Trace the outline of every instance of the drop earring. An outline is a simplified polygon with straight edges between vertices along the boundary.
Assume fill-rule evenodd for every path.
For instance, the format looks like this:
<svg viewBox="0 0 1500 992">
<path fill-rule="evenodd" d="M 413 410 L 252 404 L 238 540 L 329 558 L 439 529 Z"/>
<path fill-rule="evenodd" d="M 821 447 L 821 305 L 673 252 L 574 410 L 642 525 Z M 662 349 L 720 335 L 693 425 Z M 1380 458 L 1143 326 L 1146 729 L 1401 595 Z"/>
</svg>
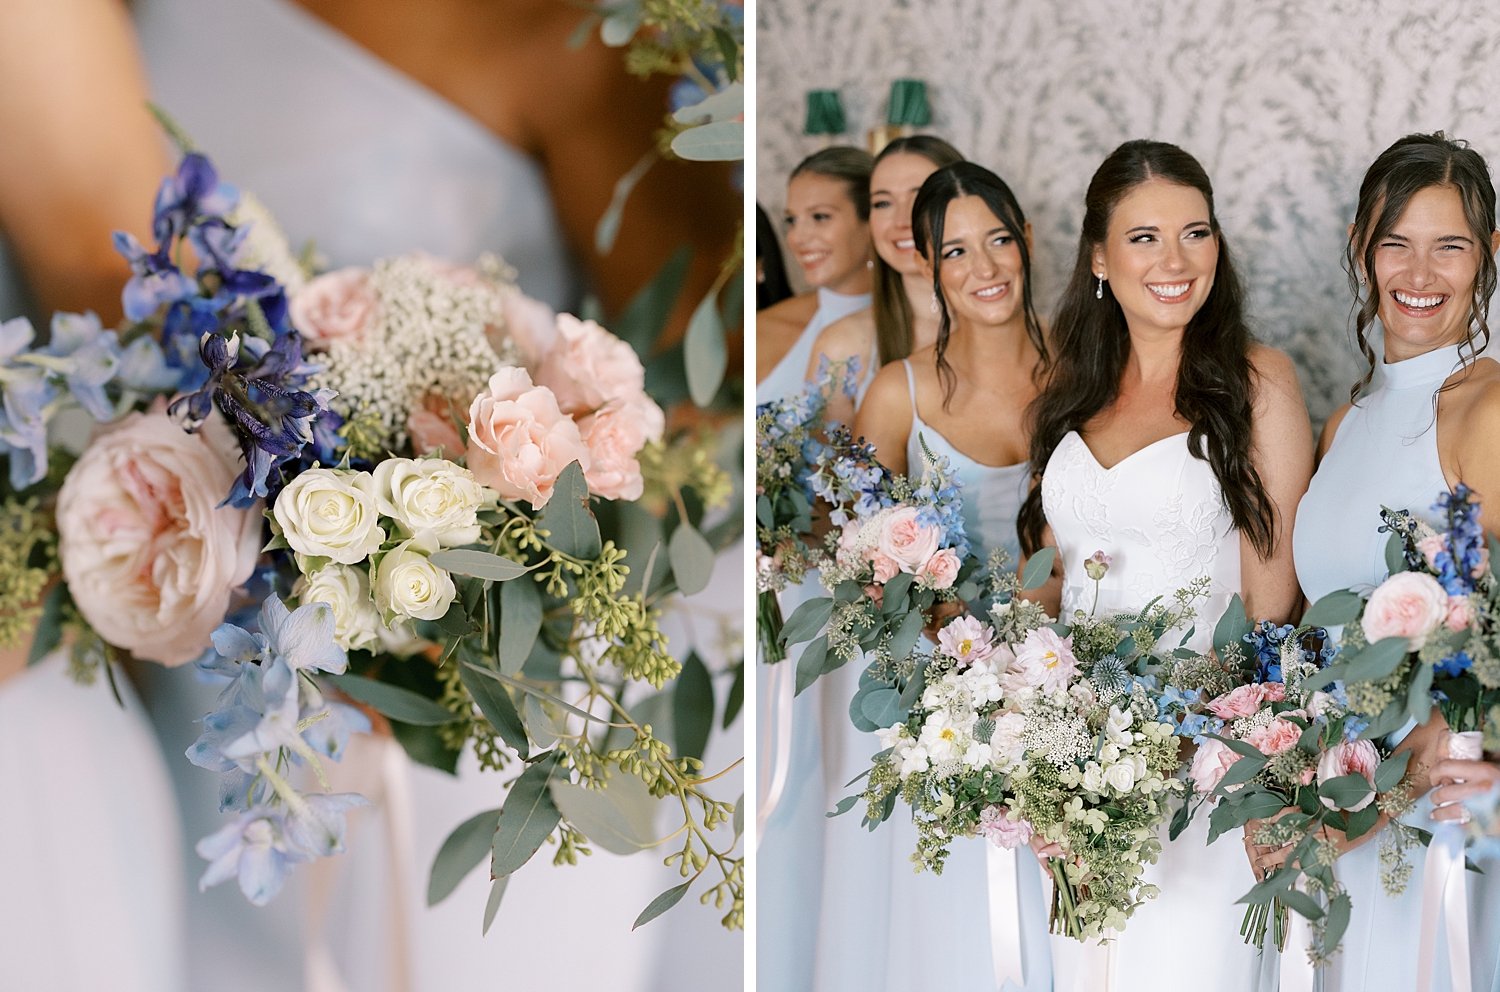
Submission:
<svg viewBox="0 0 1500 992">
<path fill-rule="evenodd" d="M 931 296 L 929 307 L 931 313 L 935 315 L 940 314 L 940 303 L 936 292 L 934 291 Z"/>
<path fill-rule="evenodd" d="M 1104 281 L 1102 276 L 1097 276 L 1098 282 L 1095 295 L 1097 300 L 1102 300 L 1103 296 L 1103 289 Z"/>
</svg>

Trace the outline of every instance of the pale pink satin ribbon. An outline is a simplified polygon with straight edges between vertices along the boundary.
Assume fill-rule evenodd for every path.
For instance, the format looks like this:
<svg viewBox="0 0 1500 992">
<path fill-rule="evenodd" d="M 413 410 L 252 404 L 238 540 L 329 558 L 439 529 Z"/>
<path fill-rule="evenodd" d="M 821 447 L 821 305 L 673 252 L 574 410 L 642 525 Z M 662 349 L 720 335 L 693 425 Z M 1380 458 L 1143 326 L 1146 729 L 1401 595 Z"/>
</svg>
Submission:
<svg viewBox="0 0 1500 992">
<path fill-rule="evenodd" d="M 1440 924 L 1448 954 L 1452 992 L 1471 992 L 1469 952 L 1469 929 L 1464 850 L 1464 830 L 1455 821 L 1442 821 L 1434 826 L 1425 862 L 1418 968 L 1418 992 L 1431 992 Z M 1449 733 L 1445 743 L 1448 758 L 1477 761 L 1482 755 L 1482 737 L 1480 732 Z"/>
<path fill-rule="evenodd" d="M 795 684 L 795 669 L 792 659 L 787 659 L 769 666 L 769 732 L 762 737 L 761 767 L 770 770 L 765 779 L 765 788 L 758 805 L 756 842 L 758 846 L 765 833 L 765 827 L 782 798 L 789 778 Z"/>
<path fill-rule="evenodd" d="M 996 984 L 1001 990 L 1023 987 L 1025 982 L 1020 939 L 1020 908 L 1017 869 L 1017 852 L 985 842 L 986 853 L 991 954 Z"/>
</svg>

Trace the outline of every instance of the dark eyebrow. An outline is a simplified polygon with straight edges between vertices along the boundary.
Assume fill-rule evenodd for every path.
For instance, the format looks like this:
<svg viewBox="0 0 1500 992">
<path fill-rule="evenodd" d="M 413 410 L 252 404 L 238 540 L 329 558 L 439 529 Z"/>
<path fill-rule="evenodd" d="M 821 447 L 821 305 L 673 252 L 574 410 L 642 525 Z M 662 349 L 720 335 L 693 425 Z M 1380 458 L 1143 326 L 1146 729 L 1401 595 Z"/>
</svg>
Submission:
<svg viewBox="0 0 1500 992">
<path fill-rule="evenodd" d="M 1140 232 L 1149 233 L 1159 233 L 1159 227 L 1153 226 L 1141 225 L 1130 229 L 1125 232 L 1126 235 L 1129 235 Z"/>
<path fill-rule="evenodd" d="M 1449 235 L 1436 239 L 1438 243 L 1457 243 L 1461 242 L 1470 245 L 1474 244 L 1472 239 L 1463 235 Z"/>
<path fill-rule="evenodd" d="M 985 233 L 984 238 L 992 237 L 998 234 L 1009 234 L 1009 229 L 1004 225 L 1000 225 Z M 948 239 L 943 242 L 942 247 L 945 248 L 953 244 L 961 244 L 961 239 L 957 238 Z"/>
</svg>

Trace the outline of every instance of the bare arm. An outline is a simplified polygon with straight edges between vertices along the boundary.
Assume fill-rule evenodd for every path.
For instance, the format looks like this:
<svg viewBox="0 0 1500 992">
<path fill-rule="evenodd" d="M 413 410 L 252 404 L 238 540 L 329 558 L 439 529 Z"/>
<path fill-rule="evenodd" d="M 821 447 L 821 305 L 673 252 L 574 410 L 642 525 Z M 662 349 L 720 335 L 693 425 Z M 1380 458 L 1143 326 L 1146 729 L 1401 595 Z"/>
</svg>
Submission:
<svg viewBox="0 0 1500 992">
<path fill-rule="evenodd" d="M 1445 431 L 1449 418 L 1443 417 L 1439 424 L 1439 435 L 1453 438 L 1451 463 L 1443 466 L 1448 484 L 1465 483 L 1481 501 L 1485 511 L 1479 517 L 1489 535 L 1500 537 L 1500 476 L 1500 452 L 1493 440 L 1500 433 L 1500 380 L 1489 385 L 1464 408 L 1461 423 L 1457 429 Z"/>
<path fill-rule="evenodd" d="M 906 448 L 912 427 L 913 418 L 905 368 L 901 362 L 891 362 L 877 374 L 856 414 L 853 431 L 856 437 L 862 437 L 875 446 L 876 454 L 882 465 L 898 475 L 908 471 Z"/>
<path fill-rule="evenodd" d="M 1284 622 L 1294 617 L 1302 599 L 1292 556 L 1291 541 L 1297 506 L 1309 483 L 1313 469 L 1313 444 L 1310 422 L 1293 366 L 1284 353 L 1259 346 L 1251 356 L 1256 370 L 1252 433 L 1252 461 L 1274 509 L 1272 552 L 1263 558 L 1246 537 L 1241 540 L 1242 592 L 1248 616 Z"/>
<path fill-rule="evenodd" d="M 869 365 L 874 347 L 874 328 L 871 312 L 867 310 L 855 313 L 836 321 L 821 332 L 815 341 L 805 377 L 808 381 L 817 381 L 824 361 L 831 367 L 836 363 L 858 362 L 856 383 L 867 381 L 870 375 Z M 830 397 L 827 410 L 827 420 L 853 427 L 855 416 L 855 399 L 836 389 Z"/>
<path fill-rule="evenodd" d="M 169 167 L 164 142 L 146 107 L 146 86 L 126 11 L 118 0 L 10 0 L 0 7 L 0 139 L 0 225 L 11 245 L 42 309 L 96 310 L 107 323 L 120 318 L 120 293 L 130 271 L 112 247 L 111 232 L 120 228 L 144 237 L 149 233 L 151 196 Z"/>
</svg>

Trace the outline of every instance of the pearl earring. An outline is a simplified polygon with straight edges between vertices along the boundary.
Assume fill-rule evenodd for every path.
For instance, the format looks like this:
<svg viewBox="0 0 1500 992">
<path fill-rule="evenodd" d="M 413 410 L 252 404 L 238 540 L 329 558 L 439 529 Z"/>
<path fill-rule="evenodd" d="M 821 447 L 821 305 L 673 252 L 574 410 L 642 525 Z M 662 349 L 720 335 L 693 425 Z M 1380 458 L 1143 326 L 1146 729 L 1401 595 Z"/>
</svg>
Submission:
<svg viewBox="0 0 1500 992">
<path fill-rule="evenodd" d="M 931 313 L 935 315 L 940 314 L 940 303 L 936 292 L 934 291 L 931 296 L 929 307 Z"/>
<path fill-rule="evenodd" d="M 1103 296 L 1103 289 L 1104 281 L 1102 276 L 1098 276 L 1098 282 L 1095 295 L 1097 300 L 1102 300 Z"/>
</svg>

